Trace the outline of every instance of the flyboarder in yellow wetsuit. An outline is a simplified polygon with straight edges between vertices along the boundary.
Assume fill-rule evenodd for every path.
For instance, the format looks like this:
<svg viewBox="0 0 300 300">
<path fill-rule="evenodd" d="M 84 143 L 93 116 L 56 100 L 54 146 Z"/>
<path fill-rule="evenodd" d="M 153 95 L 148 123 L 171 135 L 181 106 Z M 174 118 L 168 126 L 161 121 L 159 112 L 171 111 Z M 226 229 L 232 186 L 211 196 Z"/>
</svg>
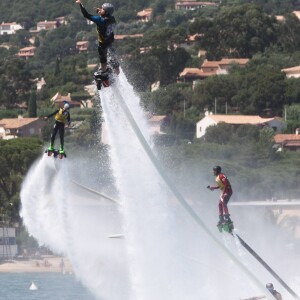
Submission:
<svg viewBox="0 0 300 300">
<path fill-rule="evenodd" d="M 68 102 L 65 101 L 64 104 L 63 108 L 61 108 L 57 110 L 45 118 L 46 120 L 51 117 L 55 115 L 55 123 L 51 137 L 51 143 L 49 149 L 48 147 L 48 151 L 54 151 L 54 147 L 55 139 L 57 133 L 59 130 L 60 142 L 60 147 L 59 152 L 60 154 L 64 154 L 64 135 L 65 125 L 69 126 L 71 122 L 70 115 L 69 111 L 68 111 L 70 106 Z"/>
</svg>

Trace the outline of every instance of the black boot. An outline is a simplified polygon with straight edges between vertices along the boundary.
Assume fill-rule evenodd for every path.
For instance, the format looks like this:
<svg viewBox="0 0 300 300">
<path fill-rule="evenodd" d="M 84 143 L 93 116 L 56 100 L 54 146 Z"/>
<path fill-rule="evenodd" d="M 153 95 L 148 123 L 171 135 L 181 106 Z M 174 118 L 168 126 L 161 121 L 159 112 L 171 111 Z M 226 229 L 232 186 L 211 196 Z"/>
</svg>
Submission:
<svg viewBox="0 0 300 300">
<path fill-rule="evenodd" d="M 224 215 L 225 219 L 225 223 L 232 223 L 231 219 L 230 218 L 230 214 L 226 214 Z"/>
</svg>

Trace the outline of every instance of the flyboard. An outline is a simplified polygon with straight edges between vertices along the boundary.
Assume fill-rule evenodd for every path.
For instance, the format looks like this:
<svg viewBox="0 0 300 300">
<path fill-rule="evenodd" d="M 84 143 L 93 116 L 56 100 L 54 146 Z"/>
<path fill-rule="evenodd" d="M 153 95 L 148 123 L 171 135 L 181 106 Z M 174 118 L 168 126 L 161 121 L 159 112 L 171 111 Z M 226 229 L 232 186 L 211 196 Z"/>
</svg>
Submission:
<svg viewBox="0 0 300 300">
<path fill-rule="evenodd" d="M 94 80 L 98 90 L 101 90 L 101 88 L 105 88 L 111 86 L 115 81 L 120 72 L 119 68 L 119 64 L 111 59 L 110 59 L 107 65 L 107 69 L 104 73 L 100 70 L 96 71 L 93 76 L 94 78 Z"/>
<path fill-rule="evenodd" d="M 59 150 L 55 149 L 52 150 L 46 149 L 45 152 L 49 157 L 52 156 L 55 158 L 57 158 L 62 159 L 67 157 L 66 153 L 65 152 L 61 153 Z"/>
</svg>

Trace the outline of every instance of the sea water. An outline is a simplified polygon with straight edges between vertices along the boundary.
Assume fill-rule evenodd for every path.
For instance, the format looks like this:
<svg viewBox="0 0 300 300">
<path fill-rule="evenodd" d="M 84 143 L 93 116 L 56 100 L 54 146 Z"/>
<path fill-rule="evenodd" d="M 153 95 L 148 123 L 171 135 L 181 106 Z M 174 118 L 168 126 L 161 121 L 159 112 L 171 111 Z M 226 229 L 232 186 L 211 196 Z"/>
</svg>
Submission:
<svg viewBox="0 0 300 300">
<path fill-rule="evenodd" d="M 88 290 L 78 281 L 74 275 L 55 273 L 0 273 L 0 283 L 1 289 L 0 296 L 0 300 L 65 300 L 95 300 Z M 32 282 L 37 286 L 38 290 L 28 290 Z"/>
</svg>

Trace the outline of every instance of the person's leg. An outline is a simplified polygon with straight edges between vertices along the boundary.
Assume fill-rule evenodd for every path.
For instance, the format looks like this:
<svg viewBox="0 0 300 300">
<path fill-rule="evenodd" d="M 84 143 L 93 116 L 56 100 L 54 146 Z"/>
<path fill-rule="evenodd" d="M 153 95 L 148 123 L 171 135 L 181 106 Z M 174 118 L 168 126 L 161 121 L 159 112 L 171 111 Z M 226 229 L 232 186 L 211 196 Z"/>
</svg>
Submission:
<svg viewBox="0 0 300 300">
<path fill-rule="evenodd" d="M 228 204 L 229 201 L 232 194 L 232 192 L 229 192 L 224 195 L 223 203 L 223 207 L 225 220 L 227 222 L 231 222 L 230 216 L 227 204 Z"/>
<path fill-rule="evenodd" d="M 62 123 L 59 125 L 59 129 L 60 143 L 60 151 L 64 151 L 64 131 L 65 125 L 66 124 Z"/>
<path fill-rule="evenodd" d="M 222 224 L 224 222 L 223 211 L 223 203 L 220 198 L 218 206 L 219 214 L 219 220 L 218 225 Z"/>
<path fill-rule="evenodd" d="M 107 46 L 99 43 L 98 48 L 99 60 L 100 58 L 101 71 L 104 72 L 107 70 Z"/>
<path fill-rule="evenodd" d="M 54 125 L 54 126 L 51 136 L 51 143 L 49 148 L 47 149 L 51 151 L 52 150 L 54 150 L 54 145 L 55 139 L 58 129 L 57 121 Z"/>
</svg>

